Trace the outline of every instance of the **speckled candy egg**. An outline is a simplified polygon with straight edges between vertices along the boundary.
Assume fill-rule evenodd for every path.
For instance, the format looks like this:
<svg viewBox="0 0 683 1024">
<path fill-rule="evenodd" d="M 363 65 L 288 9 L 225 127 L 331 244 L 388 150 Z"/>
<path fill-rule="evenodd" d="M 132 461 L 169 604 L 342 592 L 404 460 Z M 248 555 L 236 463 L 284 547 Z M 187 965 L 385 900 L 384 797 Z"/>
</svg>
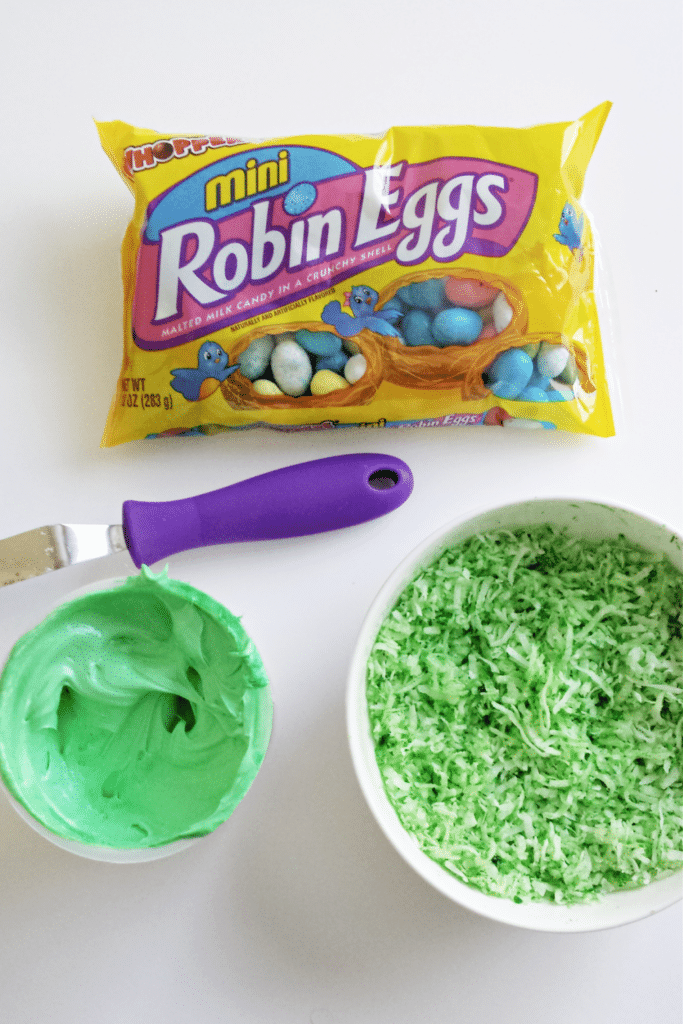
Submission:
<svg viewBox="0 0 683 1024">
<path fill-rule="evenodd" d="M 248 379 L 253 381 L 260 377 L 268 367 L 275 343 L 269 334 L 253 340 L 248 347 L 241 354 L 238 359 L 241 373 Z"/>
<path fill-rule="evenodd" d="M 326 356 L 321 356 L 316 359 L 315 367 L 315 371 L 324 370 L 331 370 L 336 373 L 343 373 L 349 357 L 345 352 L 341 350 Z"/>
<path fill-rule="evenodd" d="M 501 424 L 504 428 L 516 430 L 526 430 L 555 429 L 555 425 L 550 422 L 521 418 L 516 418 L 512 417 Z"/>
<path fill-rule="evenodd" d="M 412 284 L 408 284 L 399 289 L 394 297 L 407 308 L 412 308 L 418 304 L 412 301 Z"/>
<path fill-rule="evenodd" d="M 521 401 L 526 401 L 530 402 L 543 403 L 548 401 L 547 393 L 543 390 L 537 387 L 527 386 L 521 392 L 517 398 Z"/>
<path fill-rule="evenodd" d="M 427 313 L 420 309 L 411 309 L 406 314 L 401 321 L 400 329 L 406 342 L 409 346 L 435 345 L 435 341 L 431 329 L 431 318 Z"/>
<path fill-rule="evenodd" d="M 536 357 L 536 366 L 539 373 L 551 379 L 557 377 L 565 370 L 569 357 L 569 351 L 562 345 L 556 345 L 543 341 L 540 345 L 538 353 Z"/>
<path fill-rule="evenodd" d="M 367 369 L 367 362 L 365 358 L 362 354 L 358 354 L 349 358 L 344 368 L 344 375 L 349 384 L 354 384 L 363 377 Z"/>
<path fill-rule="evenodd" d="M 530 356 L 520 348 L 511 348 L 499 354 L 485 373 L 490 390 L 500 398 L 516 399 L 528 384 L 534 369 L 534 363 Z"/>
<path fill-rule="evenodd" d="M 335 391 L 344 389 L 349 387 L 348 380 L 329 370 L 321 370 L 316 372 L 310 383 L 310 388 L 313 395 L 319 396 L 329 394 Z"/>
<path fill-rule="evenodd" d="M 480 315 L 473 310 L 458 308 L 452 308 L 440 312 L 434 319 L 431 329 L 433 335 L 438 344 L 443 346 L 452 345 L 468 345 L 473 343 L 481 334 L 483 323 Z"/>
<path fill-rule="evenodd" d="M 498 290 L 479 281 L 475 280 L 449 277 L 445 284 L 445 297 L 455 306 L 474 309 L 481 308 L 490 304 L 495 300 L 498 294 Z"/>
<path fill-rule="evenodd" d="M 492 307 L 492 311 L 495 328 L 498 333 L 502 332 L 510 323 L 513 317 L 513 311 L 504 294 L 500 292 L 494 301 Z"/>
<path fill-rule="evenodd" d="M 499 398 L 504 399 L 514 400 L 518 399 L 520 392 L 519 386 L 505 380 L 499 381 L 491 382 L 490 387 L 491 392 Z"/>
<path fill-rule="evenodd" d="M 411 306 L 433 313 L 440 311 L 445 306 L 445 283 L 443 279 L 432 279 L 424 281 L 414 282 L 408 286 Z"/>
<path fill-rule="evenodd" d="M 328 357 L 340 352 L 342 348 L 342 341 L 340 337 L 328 331 L 313 331 L 305 329 L 300 329 L 294 335 L 296 342 L 309 353 L 317 356 Z"/>
<path fill-rule="evenodd" d="M 550 380 L 547 376 L 543 376 L 537 369 L 534 369 L 527 385 L 527 387 L 533 387 L 541 390 L 542 391 L 546 391 L 550 385 Z"/>
<path fill-rule="evenodd" d="M 564 369 L 558 376 L 559 381 L 567 385 L 572 385 L 578 380 L 578 374 L 577 365 L 574 356 L 570 353 L 568 353 L 568 359 Z"/>
<path fill-rule="evenodd" d="M 283 393 L 279 387 L 272 381 L 268 379 L 256 379 L 253 384 L 254 391 L 258 394 L 264 396 L 272 396 L 283 395 Z"/>
<path fill-rule="evenodd" d="M 276 382 L 283 392 L 294 397 L 301 396 L 307 389 L 312 377 L 312 367 L 308 354 L 296 341 L 285 341 L 275 346 L 271 360 L 271 370 Z"/>
<path fill-rule="evenodd" d="M 315 203 L 317 196 L 317 191 L 315 185 L 309 182 L 301 182 L 291 188 L 285 197 L 283 203 L 283 207 L 286 213 L 291 216 L 300 215 L 308 210 Z"/>
<path fill-rule="evenodd" d="M 397 294 L 387 301 L 382 307 L 383 310 L 393 310 L 397 311 L 402 315 L 405 313 L 407 308 L 405 303 L 401 301 L 401 300 Z"/>
</svg>

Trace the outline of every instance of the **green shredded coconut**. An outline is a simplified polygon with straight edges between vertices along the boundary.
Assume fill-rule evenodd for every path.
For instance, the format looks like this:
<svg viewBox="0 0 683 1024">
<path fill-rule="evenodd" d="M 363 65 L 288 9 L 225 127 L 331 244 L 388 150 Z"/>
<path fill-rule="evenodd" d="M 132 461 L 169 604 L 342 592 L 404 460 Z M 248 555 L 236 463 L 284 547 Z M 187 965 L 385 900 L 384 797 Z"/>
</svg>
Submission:
<svg viewBox="0 0 683 1024">
<path fill-rule="evenodd" d="M 388 796 L 400 820 L 425 853 L 471 887 L 518 902 L 548 900 L 564 904 L 591 901 L 610 891 L 641 886 L 683 867 L 683 576 L 664 556 L 645 551 L 622 538 L 599 541 L 579 539 L 547 526 L 479 535 L 448 549 L 410 582 L 383 623 L 368 663 L 367 701 L 377 760 Z"/>
</svg>

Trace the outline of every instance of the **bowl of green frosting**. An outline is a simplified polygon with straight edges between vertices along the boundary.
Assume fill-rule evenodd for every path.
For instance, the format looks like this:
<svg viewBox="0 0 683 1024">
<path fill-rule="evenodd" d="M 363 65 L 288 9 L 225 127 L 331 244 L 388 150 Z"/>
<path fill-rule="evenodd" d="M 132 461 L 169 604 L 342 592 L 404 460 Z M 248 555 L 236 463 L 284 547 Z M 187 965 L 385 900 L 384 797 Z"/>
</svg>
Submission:
<svg viewBox="0 0 683 1024">
<path fill-rule="evenodd" d="M 257 776 L 268 746 L 272 723 L 272 703 L 269 684 L 260 656 L 237 618 L 209 595 L 143 567 L 139 575 L 104 583 L 68 599 L 15 643 L 0 677 L 0 775 L 13 805 L 34 828 L 61 847 L 90 858 L 122 862 L 154 859 L 174 853 L 214 830 L 229 818 Z"/>
<path fill-rule="evenodd" d="M 347 720 L 352 760 L 364 795 L 381 829 L 406 862 L 441 893 L 472 911 L 507 924 L 542 931 L 586 931 L 626 924 L 672 905 L 683 892 L 683 544 L 676 532 L 635 511 L 588 501 L 558 498 L 533 500 L 480 512 L 446 525 L 407 557 L 380 591 L 364 623 L 348 677 Z"/>
</svg>

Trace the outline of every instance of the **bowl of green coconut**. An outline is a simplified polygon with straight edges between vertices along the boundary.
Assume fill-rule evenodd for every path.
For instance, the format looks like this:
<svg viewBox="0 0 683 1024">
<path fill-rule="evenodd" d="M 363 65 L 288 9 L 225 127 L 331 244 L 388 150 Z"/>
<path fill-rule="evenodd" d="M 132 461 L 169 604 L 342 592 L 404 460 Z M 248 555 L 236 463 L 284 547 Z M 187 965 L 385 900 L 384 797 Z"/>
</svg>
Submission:
<svg viewBox="0 0 683 1024">
<path fill-rule="evenodd" d="M 347 694 L 347 723 L 352 759 L 362 792 L 382 831 L 405 861 L 439 892 L 473 912 L 510 925 L 547 932 L 583 932 L 627 924 L 669 907 L 683 896 L 683 541 L 674 531 L 638 512 L 583 499 L 535 499 L 473 514 L 439 530 L 407 557 L 382 588 L 363 623 L 350 670 Z"/>
</svg>

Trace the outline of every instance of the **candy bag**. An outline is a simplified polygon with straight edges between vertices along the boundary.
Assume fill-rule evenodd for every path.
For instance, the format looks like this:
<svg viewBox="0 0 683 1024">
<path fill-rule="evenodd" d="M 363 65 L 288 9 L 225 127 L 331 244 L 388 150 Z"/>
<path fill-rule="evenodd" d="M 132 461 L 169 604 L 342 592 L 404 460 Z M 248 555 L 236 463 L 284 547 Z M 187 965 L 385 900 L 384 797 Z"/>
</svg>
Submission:
<svg viewBox="0 0 683 1024">
<path fill-rule="evenodd" d="M 161 134 L 116 121 L 97 125 L 103 147 L 135 196 L 135 211 L 123 241 L 124 327 L 123 366 L 102 442 L 105 447 L 151 436 L 266 426 L 281 430 L 481 424 L 549 428 L 606 436 L 614 433 L 594 291 L 595 246 L 590 222 L 580 203 L 586 169 L 611 105 L 605 102 L 577 121 L 518 129 L 463 127 L 401 127 L 380 136 L 303 136 L 250 143 L 225 136 Z"/>
</svg>

